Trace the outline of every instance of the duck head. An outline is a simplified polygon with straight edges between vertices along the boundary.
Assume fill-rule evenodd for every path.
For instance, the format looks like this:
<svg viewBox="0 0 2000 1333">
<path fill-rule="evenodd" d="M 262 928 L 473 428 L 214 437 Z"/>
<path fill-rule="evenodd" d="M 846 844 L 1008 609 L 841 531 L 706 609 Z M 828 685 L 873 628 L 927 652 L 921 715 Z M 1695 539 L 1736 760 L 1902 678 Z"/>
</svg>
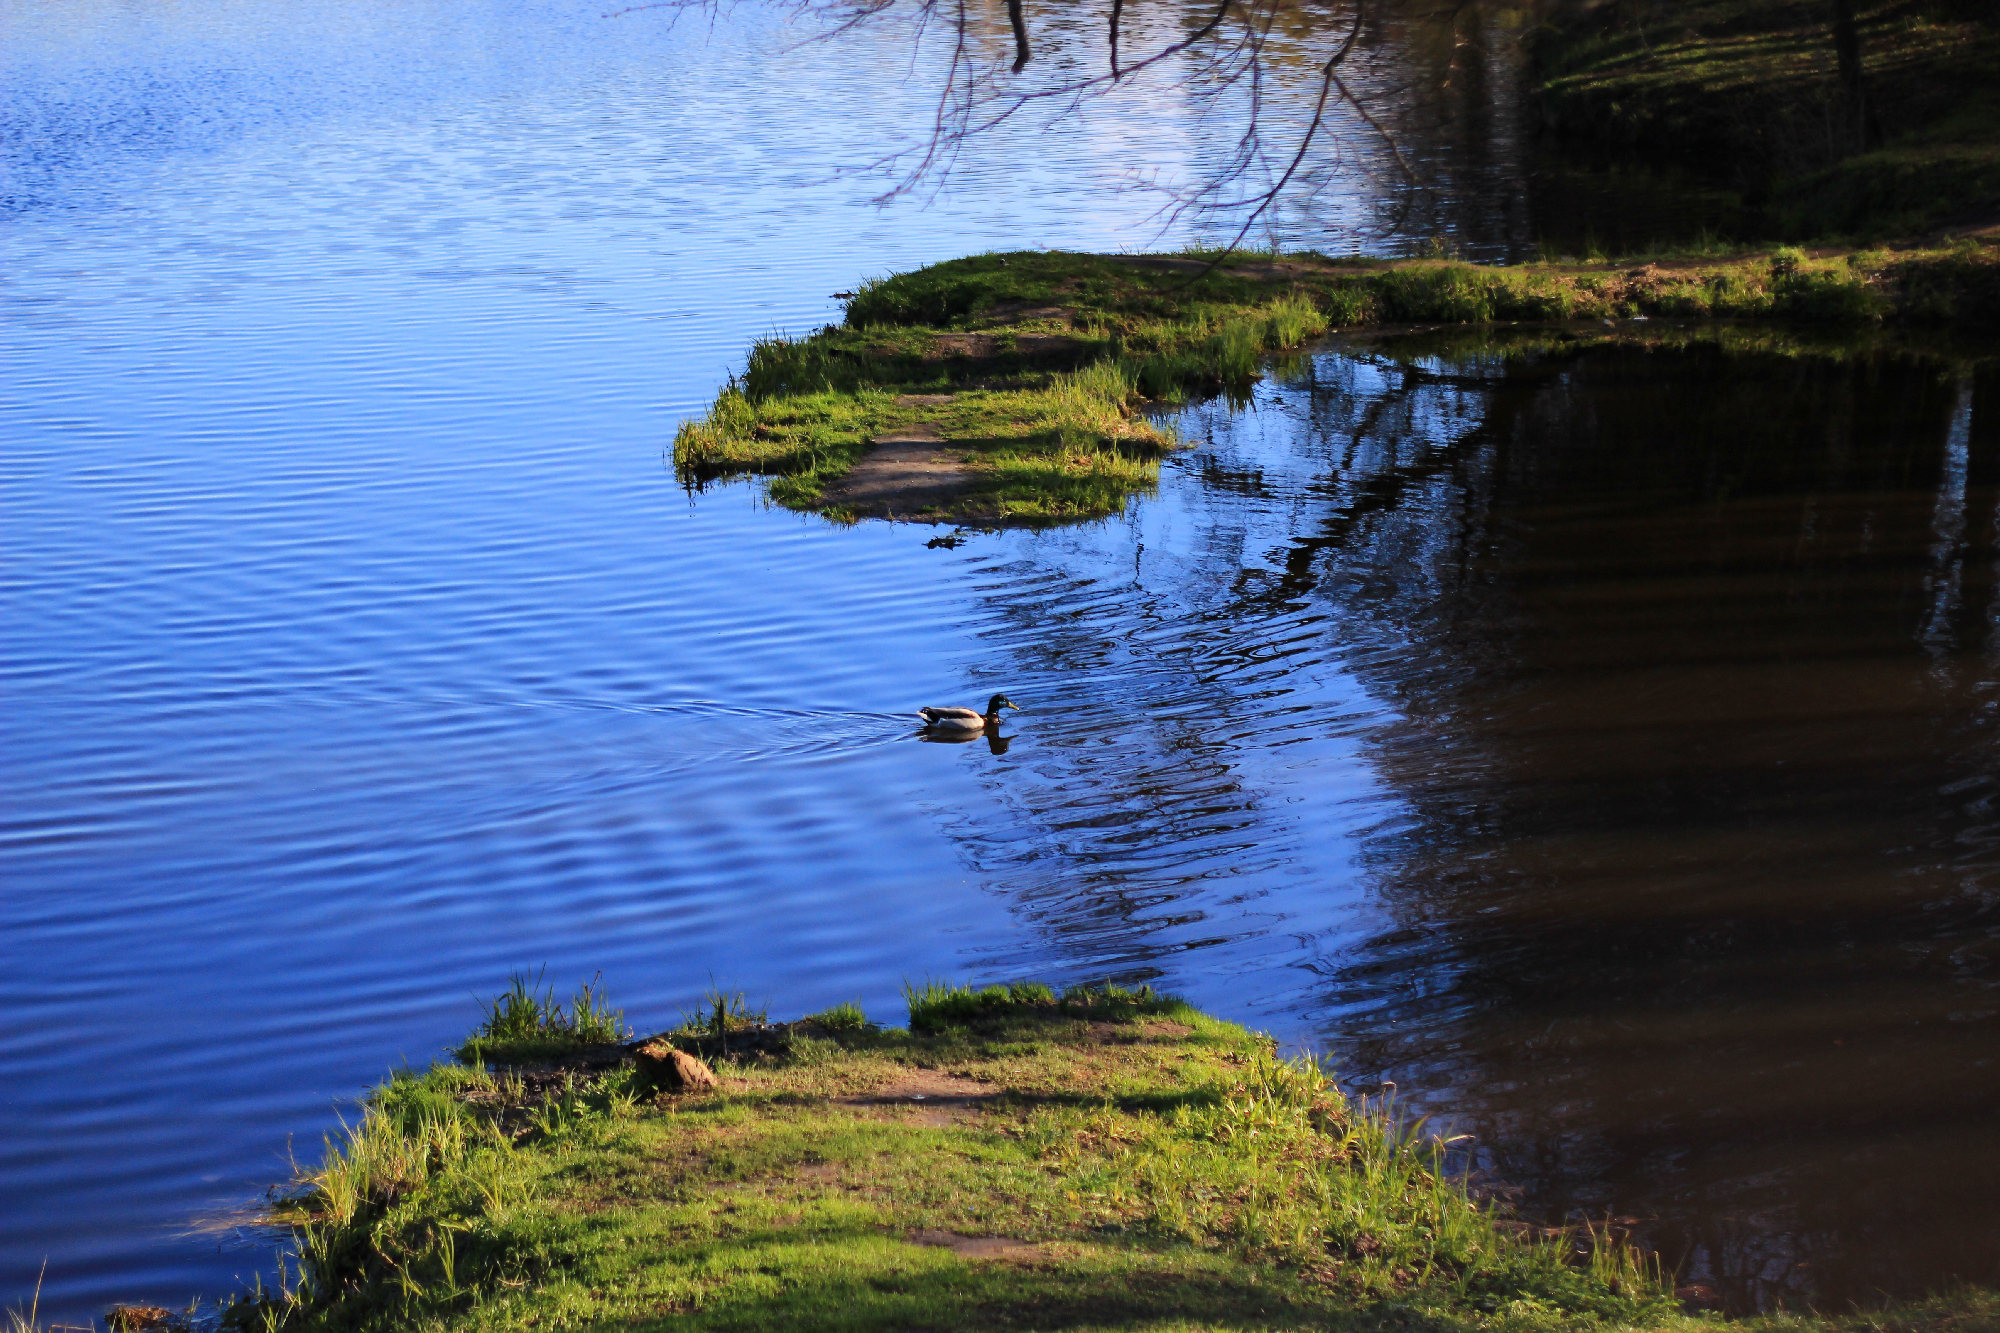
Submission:
<svg viewBox="0 0 2000 1333">
<path fill-rule="evenodd" d="M 990 698 L 985 714 L 989 718 L 998 718 L 1001 708 L 1011 708 L 1022 711 L 1019 705 L 1015 704 L 1002 693 L 997 693 Z"/>
</svg>

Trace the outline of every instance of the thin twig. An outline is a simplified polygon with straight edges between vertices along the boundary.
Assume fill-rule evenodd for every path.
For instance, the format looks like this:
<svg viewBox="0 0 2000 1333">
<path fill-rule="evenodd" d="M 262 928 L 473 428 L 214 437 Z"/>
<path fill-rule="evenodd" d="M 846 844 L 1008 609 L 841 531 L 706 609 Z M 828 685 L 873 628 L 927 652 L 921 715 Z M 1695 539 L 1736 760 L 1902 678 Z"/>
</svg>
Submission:
<svg viewBox="0 0 2000 1333">
<path fill-rule="evenodd" d="M 1255 197 L 1254 206 L 1229 246 L 1225 248 L 1203 269 L 1181 285 L 1186 287 L 1206 276 L 1239 247 L 1251 228 L 1273 205 L 1298 172 L 1323 124 L 1328 100 L 1336 86 L 1351 103 L 1353 98 L 1337 75 L 1338 68 L 1353 48 L 1361 31 L 1366 9 L 1366 0 L 1357 0 L 1354 22 L 1344 41 L 1321 68 L 1321 82 L 1312 117 L 1283 173 L 1262 195 Z"/>
</svg>

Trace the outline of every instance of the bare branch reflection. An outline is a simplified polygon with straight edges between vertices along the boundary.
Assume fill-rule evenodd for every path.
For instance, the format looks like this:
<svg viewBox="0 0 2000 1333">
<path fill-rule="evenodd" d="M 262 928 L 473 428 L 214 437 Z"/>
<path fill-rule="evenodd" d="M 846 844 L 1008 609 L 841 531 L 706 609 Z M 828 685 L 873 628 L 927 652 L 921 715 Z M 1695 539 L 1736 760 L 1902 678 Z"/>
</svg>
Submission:
<svg viewBox="0 0 2000 1333">
<path fill-rule="evenodd" d="M 994 807 L 953 823 L 965 860 L 1042 930 L 1047 954 L 986 958 L 989 970 L 1184 978 L 1263 971 L 1255 987 L 1311 1019 L 1355 1078 L 1392 1078 L 1478 1135 L 1481 1168 L 1548 1219 L 1609 1208 L 1645 1219 L 1642 1236 L 1740 1306 L 1994 1277 L 2000 1156 L 1986 1129 L 2000 1094 L 2000 899 L 1993 721 L 2000 382 L 1893 349 L 1821 354 L 1748 346 L 1547 342 L 1516 351 L 1476 340 L 1404 343 L 1310 358 L 1242 414 L 1194 412 L 1185 489 L 1122 528 L 1041 537 L 1028 558 L 986 568 L 988 670 L 1076 724 L 1036 723 L 989 781 Z"/>
</svg>

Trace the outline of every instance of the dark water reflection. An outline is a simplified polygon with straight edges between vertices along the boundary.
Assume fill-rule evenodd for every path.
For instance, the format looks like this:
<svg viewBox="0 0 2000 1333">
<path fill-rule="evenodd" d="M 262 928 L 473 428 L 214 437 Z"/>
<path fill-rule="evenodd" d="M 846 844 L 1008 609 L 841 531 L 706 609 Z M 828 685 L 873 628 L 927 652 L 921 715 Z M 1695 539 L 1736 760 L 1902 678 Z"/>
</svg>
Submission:
<svg viewBox="0 0 2000 1333">
<path fill-rule="evenodd" d="M 1328 489 L 1324 510 L 1287 549 L 1277 597 L 1328 601 L 1363 645 L 1354 668 L 1400 717 L 1371 735 L 1368 758 L 1407 802 L 1405 815 L 1364 840 L 1388 929 L 1319 965 L 1336 1017 L 1320 1029 L 1354 1076 L 1395 1078 L 1479 1136 L 1483 1166 L 1550 1219 L 1609 1209 L 1647 1219 L 1646 1238 L 1744 1306 L 1792 1292 L 1851 1298 L 2000 1273 L 2000 1150 L 1992 1140 L 2000 1094 L 2000 918 L 1996 909 L 1994 522 L 2000 472 L 2000 379 L 1898 352 L 1801 357 L 1613 345 L 1500 360 L 1405 346 L 1382 359 L 1388 391 L 1356 395 L 1356 363 L 1333 363 L 1293 391 L 1302 428 L 1332 453 L 1400 437 L 1410 452 Z M 1447 441 L 1410 423 L 1427 411 L 1477 421 Z"/>
</svg>

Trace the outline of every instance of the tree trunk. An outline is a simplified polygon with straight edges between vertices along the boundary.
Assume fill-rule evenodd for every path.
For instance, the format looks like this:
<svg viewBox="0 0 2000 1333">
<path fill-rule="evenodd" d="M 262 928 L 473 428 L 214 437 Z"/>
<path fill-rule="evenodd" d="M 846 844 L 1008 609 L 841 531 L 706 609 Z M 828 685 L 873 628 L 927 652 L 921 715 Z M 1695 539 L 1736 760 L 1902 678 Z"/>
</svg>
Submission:
<svg viewBox="0 0 2000 1333">
<path fill-rule="evenodd" d="M 1882 138 L 1879 122 L 1867 97 L 1859 34 L 1854 0 L 1831 0 L 1831 24 L 1848 133 L 1846 145 L 1864 151 L 1880 146 Z"/>
</svg>

